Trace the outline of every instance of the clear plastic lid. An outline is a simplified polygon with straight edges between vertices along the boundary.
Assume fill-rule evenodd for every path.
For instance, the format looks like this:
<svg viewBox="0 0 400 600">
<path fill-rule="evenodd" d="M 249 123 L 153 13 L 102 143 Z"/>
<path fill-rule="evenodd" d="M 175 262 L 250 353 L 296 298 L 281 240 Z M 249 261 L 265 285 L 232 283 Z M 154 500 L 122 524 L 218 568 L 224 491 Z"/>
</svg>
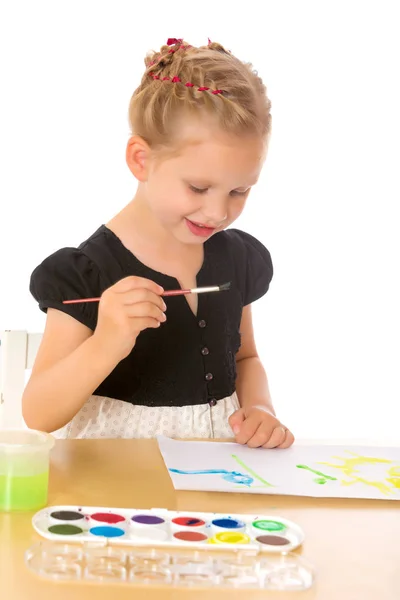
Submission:
<svg viewBox="0 0 400 600">
<path fill-rule="evenodd" d="M 25 562 L 29 569 L 42 577 L 53 580 L 76 581 L 90 581 L 100 583 L 123 583 L 134 586 L 158 586 L 188 588 L 211 588 L 216 586 L 226 589 L 253 589 L 273 591 L 302 591 L 310 588 L 314 581 L 314 568 L 304 559 L 296 553 L 286 553 L 268 556 L 252 555 L 250 561 L 247 552 L 237 552 L 220 556 L 212 555 L 209 550 L 202 552 L 190 550 L 177 552 L 172 548 L 152 550 L 140 548 L 123 548 L 110 545 L 99 546 L 87 544 L 81 545 L 46 542 L 36 544 L 25 552 Z"/>
<path fill-rule="evenodd" d="M 56 442 L 53 436 L 47 433 L 28 429 L 6 429 L 4 430 L 0 430 L 0 452 L 7 453 L 16 453 L 36 451 L 50 451 Z"/>
</svg>

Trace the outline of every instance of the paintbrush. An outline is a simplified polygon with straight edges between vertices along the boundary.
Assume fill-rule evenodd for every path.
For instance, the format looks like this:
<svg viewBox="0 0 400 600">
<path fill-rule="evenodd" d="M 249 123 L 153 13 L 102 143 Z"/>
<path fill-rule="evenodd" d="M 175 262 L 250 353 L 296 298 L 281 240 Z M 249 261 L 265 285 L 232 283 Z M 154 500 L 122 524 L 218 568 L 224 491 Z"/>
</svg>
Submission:
<svg viewBox="0 0 400 600">
<path fill-rule="evenodd" d="M 161 296 L 164 297 L 194 294 L 209 293 L 213 292 L 228 291 L 230 288 L 231 284 L 230 282 L 217 286 L 201 287 L 189 289 L 182 289 L 165 291 Z M 76 299 L 68 300 L 64 300 L 62 304 L 73 304 L 89 302 L 96 302 L 100 301 L 100 297 L 96 298 Z"/>
</svg>

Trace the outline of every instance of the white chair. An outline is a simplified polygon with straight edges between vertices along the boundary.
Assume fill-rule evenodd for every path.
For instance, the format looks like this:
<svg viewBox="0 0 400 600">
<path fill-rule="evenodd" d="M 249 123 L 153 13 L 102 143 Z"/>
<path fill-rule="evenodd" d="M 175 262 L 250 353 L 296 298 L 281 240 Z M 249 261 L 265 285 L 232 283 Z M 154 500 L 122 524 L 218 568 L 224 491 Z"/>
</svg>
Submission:
<svg viewBox="0 0 400 600">
<path fill-rule="evenodd" d="M 1 428 L 14 428 L 25 427 L 22 415 L 22 396 L 26 382 L 27 370 L 31 370 L 42 338 L 42 333 L 29 333 L 25 331 L 2 331 L 0 335 L 0 424 Z"/>
</svg>

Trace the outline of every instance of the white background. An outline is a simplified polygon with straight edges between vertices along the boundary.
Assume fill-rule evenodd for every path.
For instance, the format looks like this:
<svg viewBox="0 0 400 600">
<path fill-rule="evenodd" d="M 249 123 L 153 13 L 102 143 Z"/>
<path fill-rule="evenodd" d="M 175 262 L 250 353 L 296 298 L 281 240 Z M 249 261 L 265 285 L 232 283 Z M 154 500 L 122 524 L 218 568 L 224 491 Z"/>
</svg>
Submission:
<svg viewBox="0 0 400 600">
<path fill-rule="evenodd" d="M 399 349 L 400 342 L 399 229 L 400 102 L 398 58 L 400 54 L 398 6 L 397 1 L 313 1 L 175 2 L 27 1 L 3 0 L 0 10 L 0 259 L 1 263 L 0 328 L 42 331 L 45 322 L 28 290 L 30 272 L 46 256 L 62 246 L 76 246 L 126 204 L 134 195 L 136 184 L 124 162 L 125 146 L 129 134 L 127 112 L 130 97 L 141 77 L 146 50 L 158 48 L 169 37 L 182 37 L 193 45 L 207 44 L 207 37 L 220 42 L 244 60 L 252 62 L 266 82 L 273 106 L 273 137 L 263 177 L 251 195 L 245 213 L 237 225 L 263 240 L 271 252 L 276 272 L 268 295 L 255 306 L 255 324 L 259 350 L 269 375 L 272 394 L 280 417 L 300 437 L 370 438 L 398 441 L 400 416 Z"/>
</svg>

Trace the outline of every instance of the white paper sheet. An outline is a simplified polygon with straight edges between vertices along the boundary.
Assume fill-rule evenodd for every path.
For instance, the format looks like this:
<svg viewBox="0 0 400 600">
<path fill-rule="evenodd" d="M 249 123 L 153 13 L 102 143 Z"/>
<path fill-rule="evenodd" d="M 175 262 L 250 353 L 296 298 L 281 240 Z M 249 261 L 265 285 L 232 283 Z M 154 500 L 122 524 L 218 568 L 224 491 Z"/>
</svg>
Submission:
<svg viewBox="0 0 400 600">
<path fill-rule="evenodd" d="M 295 445 L 285 450 L 254 449 L 231 443 L 177 441 L 161 436 L 158 439 L 160 450 L 176 490 L 187 490 L 295 495 L 302 496 L 385 499 L 400 500 L 400 447 L 325 446 Z"/>
</svg>

